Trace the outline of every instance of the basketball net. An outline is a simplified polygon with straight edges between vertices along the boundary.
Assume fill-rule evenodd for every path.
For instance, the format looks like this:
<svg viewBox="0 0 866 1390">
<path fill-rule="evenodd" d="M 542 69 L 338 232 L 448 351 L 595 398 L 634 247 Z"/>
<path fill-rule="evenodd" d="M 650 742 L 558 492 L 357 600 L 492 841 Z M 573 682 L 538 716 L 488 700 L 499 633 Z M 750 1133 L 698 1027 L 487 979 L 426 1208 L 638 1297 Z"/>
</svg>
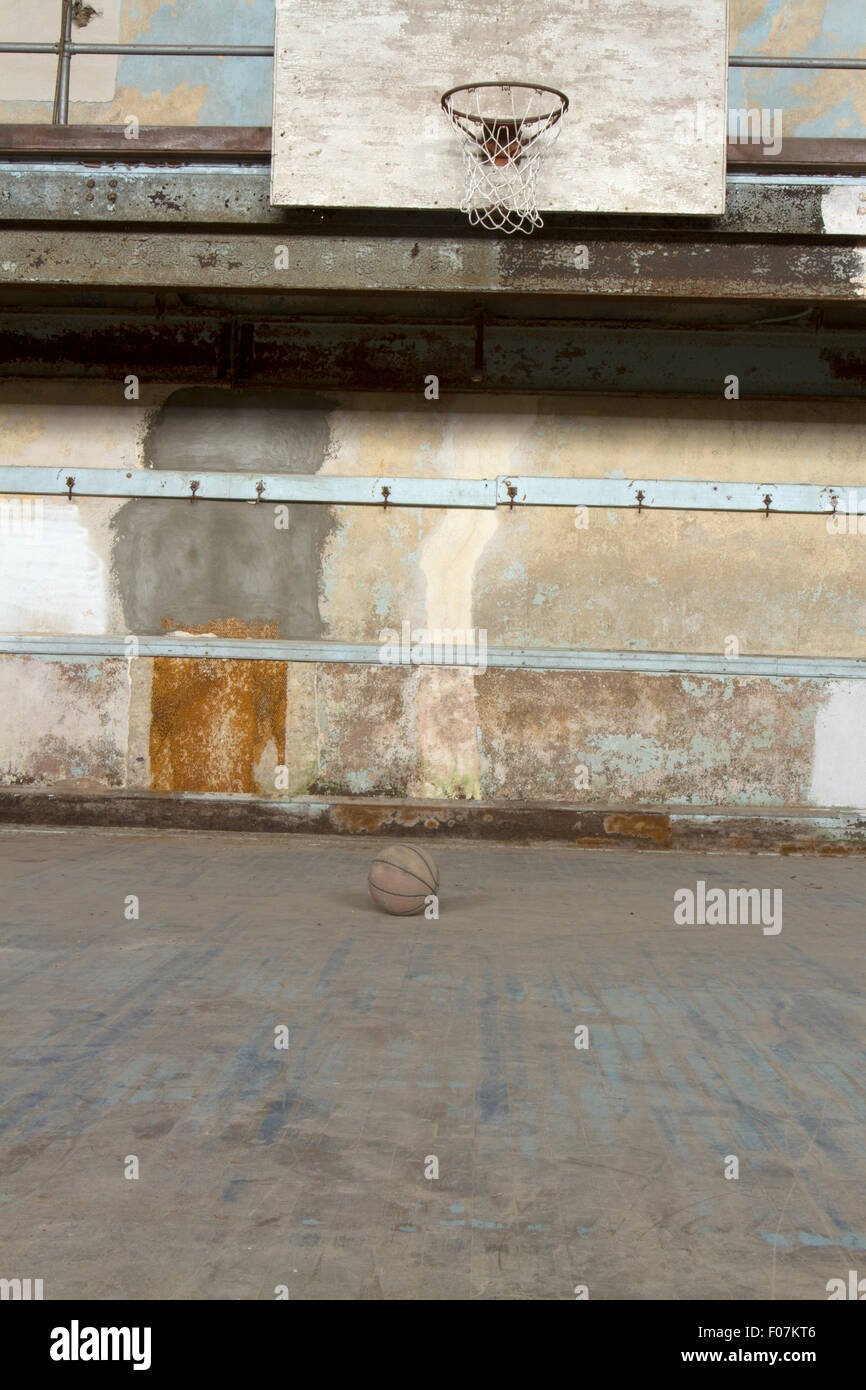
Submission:
<svg viewBox="0 0 866 1390">
<path fill-rule="evenodd" d="M 556 90 L 515 83 L 484 83 L 450 90 L 442 98 L 442 106 L 461 142 L 466 192 L 459 208 L 469 216 L 470 223 L 509 234 L 519 231 L 528 234 L 544 225 L 537 207 L 536 187 L 540 163 L 559 134 L 561 119 L 568 107 L 568 98 Z"/>
</svg>

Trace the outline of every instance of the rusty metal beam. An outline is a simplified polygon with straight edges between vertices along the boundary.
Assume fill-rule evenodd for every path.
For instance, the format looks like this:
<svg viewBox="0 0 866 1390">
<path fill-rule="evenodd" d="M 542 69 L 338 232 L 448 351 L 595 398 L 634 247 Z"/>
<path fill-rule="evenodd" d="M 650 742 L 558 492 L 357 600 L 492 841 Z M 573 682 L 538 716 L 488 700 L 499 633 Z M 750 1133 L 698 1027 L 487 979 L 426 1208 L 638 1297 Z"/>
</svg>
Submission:
<svg viewBox="0 0 866 1390">
<path fill-rule="evenodd" d="M 467 226 L 461 213 L 437 212 L 435 220 L 410 213 L 305 213 L 270 205 L 268 167 L 235 162 L 172 168 L 142 164 L 103 163 L 98 166 L 46 161 L 36 162 L 8 160 L 0 163 L 0 221 L 140 224 L 158 228 L 189 225 L 289 228 L 296 232 L 310 230 L 370 231 L 378 228 L 393 234 L 414 229 L 461 235 Z M 670 219 L 646 215 L 562 214 L 548 217 L 548 235 L 580 230 L 661 231 L 678 235 L 693 228 L 712 235 L 745 233 L 773 237 L 797 235 L 866 234 L 866 168 L 862 175 L 808 176 L 742 172 L 729 177 L 726 210 L 719 218 L 677 218 L 673 228 Z"/>
<path fill-rule="evenodd" d="M 271 127 L 141 126 L 136 139 L 131 139 L 126 127 L 109 125 L 66 126 L 30 123 L 0 124 L 0 152 L 21 155 L 57 154 L 78 158 L 91 156 L 97 159 L 112 154 L 125 161 L 133 162 L 145 156 L 167 156 L 171 161 L 183 156 L 193 158 L 220 155 L 269 161 L 271 150 Z"/>
<path fill-rule="evenodd" d="M 573 240 L 526 240 L 519 244 L 493 239 L 406 237 L 265 235 L 100 231 L 13 228 L 0 234 L 0 284 L 47 287 L 79 285 L 289 291 L 379 291 L 564 295 L 639 295 L 650 298 L 715 298 L 860 302 L 866 288 L 864 249 L 857 239 L 772 245 L 758 239 L 714 240 L 693 235 L 682 240 L 601 235 L 586 241 L 589 266 L 584 269 Z"/>
<path fill-rule="evenodd" d="M 88 380 L 120 393 L 126 372 L 134 372 L 142 383 L 222 383 L 238 386 L 420 391 L 432 372 L 442 393 L 467 390 L 490 391 L 701 395 L 719 398 L 729 373 L 737 374 L 740 398 L 827 398 L 863 400 L 866 395 L 866 303 L 839 309 L 851 322 L 830 327 L 815 306 L 796 306 L 790 314 L 750 306 L 756 324 L 701 321 L 696 313 L 688 323 L 545 318 L 539 306 L 517 318 L 499 316 L 489 299 L 484 317 L 484 362 L 478 362 L 477 319 L 471 304 L 413 302 L 415 317 L 390 315 L 387 301 L 378 319 L 367 302 L 351 307 L 345 295 L 319 300 L 318 313 L 298 312 L 298 304 L 269 301 L 267 313 L 258 313 L 249 296 L 220 296 L 220 307 L 197 304 L 129 305 L 125 296 L 106 291 L 91 309 L 60 304 L 0 309 L 0 378 L 11 380 Z"/>
<path fill-rule="evenodd" d="M 729 170 L 748 167 L 764 172 L 786 170 L 804 172 L 863 172 L 866 167 L 866 138 L 835 138 L 785 137 L 779 152 L 773 152 L 767 147 L 757 143 L 730 140 L 727 147 L 727 161 Z"/>
</svg>

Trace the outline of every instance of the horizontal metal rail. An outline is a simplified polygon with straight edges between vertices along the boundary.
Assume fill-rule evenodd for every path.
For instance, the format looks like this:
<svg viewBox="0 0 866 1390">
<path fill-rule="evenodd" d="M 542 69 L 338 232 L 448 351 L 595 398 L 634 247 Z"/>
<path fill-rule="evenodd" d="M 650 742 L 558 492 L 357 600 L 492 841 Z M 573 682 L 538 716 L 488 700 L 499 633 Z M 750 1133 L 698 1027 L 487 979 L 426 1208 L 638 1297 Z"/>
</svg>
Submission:
<svg viewBox="0 0 866 1390">
<path fill-rule="evenodd" d="M 274 57 L 274 45 L 140 44 L 70 42 L 63 46 L 69 55 L 86 54 L 101 54 L 159 56 L 197 56 Z M 746 55 L 734 54 L 729 56 L 728 63 L 731 68 L 778 68 L 826 70 L 866 70 L 866 59 L 795 56 Z M 59 54 L 61 43 L 2 42 L 0 46 L 0 53 L 38 54 L 43 53 Z"/>
<path fill-rule="evenodd" d="M 65 2 L 61 16 L 62 34 L 58 43 L 0 42 L 0 54 L 56 54 L 58 58 L 58 71 L 52 124 L 67 125 L 69 117 L 70 67 L 73 55 L 104 54 L 123 56 L 245 57 L 272 58 L 275 51 L 274 45 L 225 45 L 76 42 L 71 39 L 72 12 L 69 0 Z M 813 57 L 778 57 L 767 55 L 738 55 L 729 55 L 729 68 L 765 68 L 856 71 L 866 69 L 866 60 Z"/>
<path fill-rule="evenodd" d="M 97 54 L 157 56 L 186 56 L 273 57 L 274 49 L 272 45 L 228 45 L 158 44 L 85 43 L 71 42 L 62 46 L 69 55 L 85 54 Z M 0 53 L 38 54 L 43 53 L 59 54 L 61 43 L 33 43 L 5 42 L 0 44 Z"/>
<path fill-rule="evenodd" d="M 546 506 L 656 510 L 687 510 L 807 514 L 858 513 L 866 504 L 866 485 L 854 486 L 764 482 L 758 483 L 679 479 L 657 480 L 593 477 L 559 477 L 504 475 L 494 478 L 454 478 L 403 476 L 357 476 L 168 471 L 4 466 L 0 468 L 0 495 L 29 496 L 148 498 L 183 499 L 194 504 L 206 500 L 272 504 L 298 502 L 331 505 L 361 505 L 490 509 L 498 506 Z"/>
<path fill-rule="evenodd" d="M 82 496 L 183 499 L 194 504 L 204 500 L 276 503 L 292 502 L 357 505 L 492 508 L 496 506 L 496 480 L 404 477 L 354 477 L 321 475 L 216 473 L 140 470 L 10 467 L 0 467 L 0 493 L 23 495 Z"/>
<path fill-rule="evenodd" d="M 251 166 L 239 156 L 230 162 L 198 161 L 195 168 L 156 168 L 145 163 L 128 167 L 110 158 L 105 164 L 83 166 L 36 155 L 22 161 L 0 154 L 0 220 L 49 222 L 108 223 L 115 221 L 180 225 L 206 222 L 248 230 L 270 225 L 289 231 L 285 209 L 270 204 L 268 165 Z M 863 174 L 793 174 L 738 172 L 733 164 L 727 172 L 728 200 L 725 212 L 714 221 L 714 233 L 743 232 L 771 236 L 828 235 L 827 208 L 833 206 L 836 234 L 866 235 L 860 192 L 866 192 Z M 604 217 L 585 214 L 574 219 L 589 234 L 606 223 Z M 624 224 L 642 232 L 646 219 L 623 219 Z M 468 311 L 460 321 L 475 328 L 478 313 Z M 128 146 L 135 143 L 135 157 L 139 158 L 139 142 L 123 141 Z M 866 144 L 863 140 L 863 168 L 866 175 Z M 690 221 L 681 217 L 677 229 Z"/>
<path fill-rule="evenodd" d="M 764 68 L 810 70 L 846 70 L 855 71 L 866 70 L 866 59 L 852 59 L 848 58 L 838 59 L 819 57 L 780 57 L 760 55 L 730 55 L 728 62 L 729 68 Z"/>
<path fill-rule="evenodd" d="M 0 654 L 45 658 L 100 659 L 177 658 L 274 661 L 368 665 L 441 666 L 549 671 L 628 672 L 659 676 L 680 674 L 713 677 L 752 677 L 835 680 L 866 679 L 866 659 L 762 655 L 731 657 L 710 653 L 599 651 L 565 648 L 483 647 L 478 629 L 439 634 L 442 646 L 435 659 L 415 659 L 421 653 L 418 645 L 414 656 L 407 640 L 401 644 L 402 633 L 390 638 L 390 629 L 381 643 L 353 643 L 323 640 L 232 638 L 188 634 L 83 636 L 0 634 Z M 400 661 L 389 659 L 384 649 L 391 639 L 401 655 Z M 437 642 L 437 629 L 428 630 L 428 645 Z M 414 629 L 416 644 L 425 642 L 424 634 Z"/>
<path fill-rule="evenodd" d="M 512 476 L 497 478 L 497 499 L 500 504 L 547 506 L 638 508 L 643 511 L 660 509 L 809 514 L 843 512 L 853 497 L 856 511 L 857 488 L 772 482 L 756 483 L 695 480 L 639 480 L 600 478 L 568 478 L 529 476 Z M 861 490 L 862 505 L 866 506 L 866 493 Z"/>
</svg>

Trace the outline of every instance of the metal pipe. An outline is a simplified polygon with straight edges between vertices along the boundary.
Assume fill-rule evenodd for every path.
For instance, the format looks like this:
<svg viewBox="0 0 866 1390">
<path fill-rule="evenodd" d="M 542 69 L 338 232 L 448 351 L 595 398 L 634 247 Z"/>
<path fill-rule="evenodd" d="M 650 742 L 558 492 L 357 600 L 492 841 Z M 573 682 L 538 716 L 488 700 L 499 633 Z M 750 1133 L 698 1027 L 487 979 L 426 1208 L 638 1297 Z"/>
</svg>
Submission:
<svg viewBox="0 0 866 1390">
<path fill-rule="evenodd" d="M 238 45 L 232 46 L 206 45 L 166 45 L 93 43 L 95 44 L 73 44 L 71 49 L 72 53 L 112 54 L 132 56 L 138 55 L 151 56 L 216 56 L 239 57 L 273 57 L 274 47 L 269 45 L 251 46 Z"/>
<path fill-rule="evenodd" d="M 193 56 L 272 57 L 274 53 L 273 45 L 235 45 L 231 46 L 179 44 L 175 45 L 91 43 L 78 43 L 70 41 L 62 47 L 70 54 L 97 54 L 159 56 Z M 59 43 L 34 43 L 4 42 L 0 45 L 0 53 L 36 54 L 41 53 L 58 53 L 61 47 Z"/>
<path fill-rule="evenodd" d="M 72 17 L 72 0 L 63 0 L 61 23 L 60 40 L 57 47 L 58 58 L 52 116 L 52 124 L 68 124 L 69 91 L 71 57 L 69 46 L 71 39 Z"/>
<path fill-rule="evenodd" d="M 65 30 L 62 36 L 59 60 L 62 72 L 59 123 L 65 125 L 69 123 L 69 108 L 71 81 L 72 31 L 73 10 L 71 2 L 68 8 Z"/>
<path fill-rule="evenodd" d="M 730 55 L 728 60 L 730 68 L 766 68 L 824 70 L 838 70 L 853 71 L 866 70 L 866 59 L 842 59 L 799 57 L 776 57 L 760 55 Z"/>
<path fill-rule="evenodd" d="M 190 56 L 272 57 L 275 51 L 273 45 L 234 45 L 230 46 L 183 44 L 178 45 L 78 43 L 69 42 L 66 47 L 69 54 L 99 53 L 103 54 L 157 56 L 163 55 Z M 782 57 L 763 55 L 736 55 L 729 55 L 729 68 L 777 68 L 782 69 L 858 71 L 866 69 L 866 59 L 841 59 L 817 57 Z M 17 53 L 24 54 L 57 53 L 61 45 L 46 43 L 1 42 L 0 53 Z"/>
</svg>

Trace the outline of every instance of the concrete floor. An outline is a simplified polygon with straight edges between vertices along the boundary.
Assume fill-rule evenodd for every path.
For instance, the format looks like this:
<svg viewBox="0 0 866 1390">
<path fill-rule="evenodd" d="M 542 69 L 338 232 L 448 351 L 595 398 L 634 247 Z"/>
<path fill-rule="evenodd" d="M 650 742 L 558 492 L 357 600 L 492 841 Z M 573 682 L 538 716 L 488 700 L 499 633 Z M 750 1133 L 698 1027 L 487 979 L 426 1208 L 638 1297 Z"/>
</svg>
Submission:
<svg viewBox="0 0 866 1390">
<path fill-rule="evenodd" d="M 279 1284 L 295 1299 L 569 1299 L 585 1284 L 591 1299 L 826 1299 L 826 1281 L 866 1267 L 864 1182 L 863 945 L 866 860 L 638 854 L 444 843 L 436 848 L 442 876 L 440 921 L 385 918 L 370 905 L 365 868 L 380 844 L 231 834 L 7 830 L 0 832 L 2 1130 L 0 1134 L 0 1277 L 43 1278 L 45 1298 L 272 1299 Z M 673 892 L 701 878 L 710 886 L 782 888 L 784 928 L 674 926 Z M 589 1024 L 589 1050 L 575 1050 L 574 1028 Z M 128 894 L 140 897 L 140 920 L 124 920 Z M 289 1051 L 273 1048 L 277 1025 L 290 1028 Z M 725 1180 L 725 1156 L 739 1156 L 740 1178 Z M 139 1180 L 123 1177 L 127 1155 L 139 1158 Z M 439 1158 L 439 1180 L 424 1178 L 427 1156 Z"/>
</svg>

